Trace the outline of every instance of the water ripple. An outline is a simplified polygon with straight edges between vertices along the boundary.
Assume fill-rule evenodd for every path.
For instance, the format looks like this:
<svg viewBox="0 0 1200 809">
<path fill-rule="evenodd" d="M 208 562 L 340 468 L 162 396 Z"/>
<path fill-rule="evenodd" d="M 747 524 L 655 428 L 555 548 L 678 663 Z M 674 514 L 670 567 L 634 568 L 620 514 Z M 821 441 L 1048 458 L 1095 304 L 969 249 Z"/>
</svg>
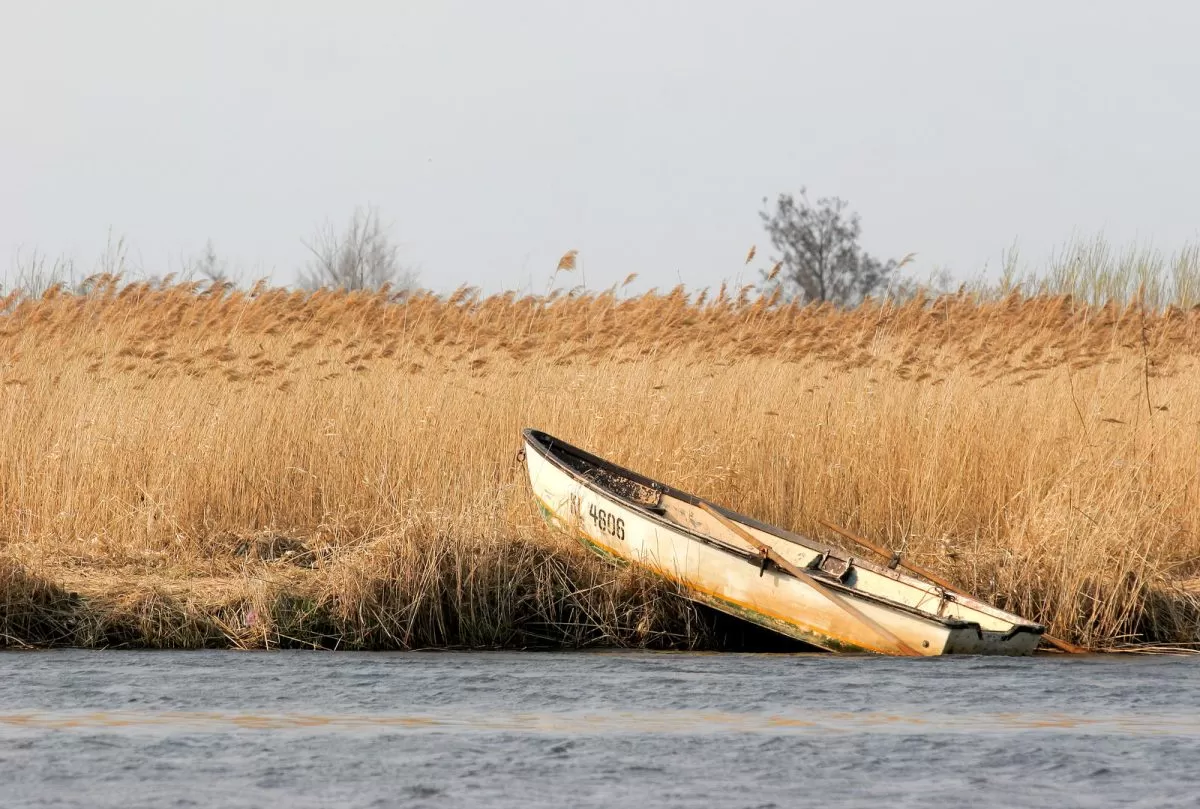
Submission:
<svg viewBox="0 0 1200 809">
<path fill-rule="evenodd" d="M 534 808 L 642 805 L 730 809 L 758 806 L 839 806 L 895 809 L 1106 806 L 1191 807 L 1200 791 L 1200 739 L 1200 660 L 1168 658 L 1076 658 L 903 660 L 822 655 L 540 654 L 157 653 L 62 651 L 0 654 L 0 805 L 5 809 L 134 809 L 193 805 L 318 807 L 397 806 Z"/>
</svg>

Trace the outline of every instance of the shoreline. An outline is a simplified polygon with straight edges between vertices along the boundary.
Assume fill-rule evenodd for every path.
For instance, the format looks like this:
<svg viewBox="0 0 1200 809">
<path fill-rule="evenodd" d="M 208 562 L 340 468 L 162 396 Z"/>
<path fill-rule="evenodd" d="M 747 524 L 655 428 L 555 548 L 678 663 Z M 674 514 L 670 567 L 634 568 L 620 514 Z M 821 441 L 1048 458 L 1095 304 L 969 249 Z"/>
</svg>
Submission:
<svg viewBox="0 0 1200 809">
<path fill-rule="evenodd" d="M 40 580 L 10 565 L 0 568 L 0 592 L 5 595 L 0 611 L 0 650 L 88 649 L 93 650 L 207 650 L 252 651 L 293 650 L 378 652 L 411 651 L 657 651 L 721 653 L 784 653 L 833 654 L 686 600 L 672 583 L 642 572 L 609 568 L 610 581 L 586 586 L 615 589 L 624 586 L 618 579 L 633 579 L 644 602 L 624 605 L 627 610 L 658 610 L 660 623 L 652 631 L 633 625 L 575 627 L 574 634 L 560 630 L 555 637 L 544 623 L 527 614 L 508 626 L 490 628 L 507 639 L 493 644 L 456 642 L 450 635 L 438 643 L 413 644 L 383 631 L 381 626 L 365 627 L 340 622 L 334 611 L 344 605 L 318 602 L 311 591 L 279 589 L 251 594 L 237 589 L 253 579 L 224 583 L 231 598 L 202 605 L 186 589 L 149 585 L 88 595 Z M 1200 647 L 1149 642 L 1086 650 L 1085 655 L 1200 654 Z M 1035 656 L 1057 656 L 1066 654 L 1043 644 Z M 592 566 L 592 559 L 573 560 L 584 569 Z M 602 562 L 600 571 L 587 570 L 585 576 L 604 575 Z M 567 549 L 558 551 L 568 557 L 575 555 Z"/>
</svg>

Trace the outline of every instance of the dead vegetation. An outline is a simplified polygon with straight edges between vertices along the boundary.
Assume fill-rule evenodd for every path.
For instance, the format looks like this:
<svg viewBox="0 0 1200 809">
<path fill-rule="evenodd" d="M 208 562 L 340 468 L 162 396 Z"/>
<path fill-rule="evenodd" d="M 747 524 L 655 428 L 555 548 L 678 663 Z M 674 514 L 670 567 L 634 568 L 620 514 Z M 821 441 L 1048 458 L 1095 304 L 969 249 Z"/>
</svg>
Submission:
<svg viewBox="0 0 1200 809">
<path fill-rule="evenodd" d="M 664 586 L 634 571 L 612 569 L 552 534 L 540 522 L 515 459 L 520 427 L 538 426 L 599 454 L 773 523 L 835 540 L 818 527 L 823 517 L 881 541 L 1001 605 L 1048 623 L 1056 634 L 1090 646 L 1200 642 L 1200 490 L 1195 453 L 1200 433 L 1200 310 L 1083 305 L 1067 297 L 979 299 L 966 295 L 845 309 L 785 305 L 738 289 L 697 300 L 680 290 L 625 299 L 614 293 L 547 297 L 314 292 L 133 285 L 100 276 L 80 295 L 52 289 L 36 300 L 10 295 L 0 309 L 0 644 L 385 648 L 625 645 L 702 646 L 712 642 L 698 613 Z"/>
</svg>

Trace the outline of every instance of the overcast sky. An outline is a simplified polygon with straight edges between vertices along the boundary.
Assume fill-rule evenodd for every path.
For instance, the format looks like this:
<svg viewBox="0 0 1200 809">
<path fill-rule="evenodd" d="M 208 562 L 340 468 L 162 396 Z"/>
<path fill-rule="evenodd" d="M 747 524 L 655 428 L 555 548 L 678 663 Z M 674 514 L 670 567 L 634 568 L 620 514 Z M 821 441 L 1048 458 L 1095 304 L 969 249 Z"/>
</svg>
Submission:
<svg viewBox="0 0 1200 809">
<path fill-rule="evenodd" d="M 1031 264 L 1077 232 L 1174 249 L 1200 235 L 1200 6 L 1194 3 L 1062 2 L 603 2 L 215 3 L 40 3 L 0 0 L 0 260 L 10 269 L 18 251 L 72 256 L 89 273 L 110 232 L 128 240 L 135 263 L 151 274 L 174 270 L 208 241 L 246 274 L 291 283 L 306 255 L 301 240 L 325 220 L 344 221 L 357 205 L 376 204 L 393 227 L 403 257 L 431 288 L 542 289 L 562 252 L 577 247 L 589 287 L 606 286 L 639 272 L 638 286 L 714 285 L 767 265 L 771 251 L 757 216 L 763 198 L 806 185 L 813 196 L 841 195 L 863 216 L 865 247 L 884 258 L 916 251 L 918 276 L 940 266 L 973 277 L 1016 239 Z M 750 269 L 741 264 L 752 243 L 761 257 Z"/>
</svg>

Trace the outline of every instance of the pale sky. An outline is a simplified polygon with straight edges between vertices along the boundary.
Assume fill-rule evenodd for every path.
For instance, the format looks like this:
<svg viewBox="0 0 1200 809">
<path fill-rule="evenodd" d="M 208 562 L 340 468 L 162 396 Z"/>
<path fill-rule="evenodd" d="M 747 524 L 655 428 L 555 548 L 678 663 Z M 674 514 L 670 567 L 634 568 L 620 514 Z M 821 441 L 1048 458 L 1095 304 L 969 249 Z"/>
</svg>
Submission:
<svg viewBox="0 0 1200 809">
<path fill-rule="evenodd" d="M 10 269 L 18 251 L 72 256 L 84 274 L 91 271 L 110 233 L 127 238 L 135 264 L 149 274 L 175 270 L 208 241 L 247 276 L 291 283 L 306 254 L 301 241 L 325 220 L 344 221 L 358 205 L 377 204 L 424 286 L 446 291 L 462 284 L 541 291 L 562 252 L 577 248 L 589 287 L 604 287 L 638 272 L 637 289 L 754 280 L 772 253 L 757 216 L 763 198 L 806 185 L 812 196 L 841 195 L 863 216 L 865 247 L 883 259 L 917 251 L 916 275 L 944 266 L 963 279 L 991 266 L 1015 239 L 1031 265 L 1074 234 L 1104 233 L 1114 243 L 1149 242 L 1169 251 L 1200 237 L 1200 5 L 1187 2 L 606 2 L 176 3 L 0 1 L 0 269 Z M 760 257 L 749 269 L 741 264 L 752 243 Z"/>
</svg>

